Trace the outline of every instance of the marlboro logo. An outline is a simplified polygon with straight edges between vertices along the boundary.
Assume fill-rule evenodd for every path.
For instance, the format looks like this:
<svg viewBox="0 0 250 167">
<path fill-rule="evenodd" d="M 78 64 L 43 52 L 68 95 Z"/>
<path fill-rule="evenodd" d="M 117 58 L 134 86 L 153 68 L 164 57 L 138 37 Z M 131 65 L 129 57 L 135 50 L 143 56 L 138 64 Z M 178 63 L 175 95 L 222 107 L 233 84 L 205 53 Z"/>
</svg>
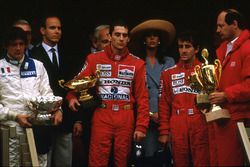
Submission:
<svg viewBox="0 0 250 167">
<path fill-rule="evenodd" d="M 133 79 L 135 71 L 135 66 L 123 65 L 119 65 L 118 70 L 118 78 Z"/>
<path fill-rule="evenodd" d="M 185 73 L 180 73 L 178 74 L 172 74 L 171 76 L 172 80 L 180 79 L 185 77 Z"/>
</svg>

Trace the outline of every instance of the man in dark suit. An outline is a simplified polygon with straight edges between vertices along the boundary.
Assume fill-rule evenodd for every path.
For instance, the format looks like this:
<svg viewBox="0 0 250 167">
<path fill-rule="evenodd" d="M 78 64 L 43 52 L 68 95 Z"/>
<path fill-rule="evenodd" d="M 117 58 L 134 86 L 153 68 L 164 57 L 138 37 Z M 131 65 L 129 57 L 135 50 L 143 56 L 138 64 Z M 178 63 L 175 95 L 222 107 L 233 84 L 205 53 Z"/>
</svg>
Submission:
<svg viewBox="0 0 250 167">
<path fill-rule="evenodd" d="M 43 62 L 48 74 L 49 78 L 50 85 L 55 95 L 60 96 L 64 98 L 67 92 L 62 88 L 60 86 L 58 82 L 60 79 L 68 80 L 73 77 L 69 76 L 67 70 L 70 68 L 66 66 L 71 63 L 68 63 L 67 58 L 58 43 L 59 43 L 62 35 L 61 22 L 58 17 L 53 15 L 49 15 L 44 18 L 41 23 L 40 31 L 42 35 L 42 42 L 36 47 L 32 51 L 32 57 L 39 60 Z M 72 112 L 68 111 L 66 100 L 62 107 L 63 113 L 63 121 L 61 125 L 57 128 L 53 127 L 52 132 L 52 144 L 48 160 L 48 166 L 71 166 L 72 160 L 72 130 L 73 124 L 75 120 Z M 81 127 L 83 126 L 77 126 L 77 133 L 82 130 Z M 81 123 L 76 122 L 76 125 Z"/>
</svg>

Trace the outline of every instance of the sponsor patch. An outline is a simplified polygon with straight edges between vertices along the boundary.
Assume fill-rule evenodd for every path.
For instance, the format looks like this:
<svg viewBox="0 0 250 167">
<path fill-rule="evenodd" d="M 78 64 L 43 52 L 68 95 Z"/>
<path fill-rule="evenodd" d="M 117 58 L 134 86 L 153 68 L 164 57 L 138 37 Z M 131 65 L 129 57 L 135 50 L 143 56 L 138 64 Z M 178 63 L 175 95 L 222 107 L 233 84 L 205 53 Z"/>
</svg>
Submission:
<svg viewBox="0 0 250 167">
<path fill-rule="evenodd" d="M 22 76 L 25 77 L 29 77 L 36 76 L 36 71 L 22 71 L 21 74 L 21 78 Z"/>
<path fill-rule="evenodd" d="M 112 72 L 110 71 L 100 71 L 100 76 L 103 77 L 111 77 L 112 76 Z"/>
<path fill-rule="evenodd" d="M 131 87 L 132 81 L 128 80 L 121 79 L 115 78 L 100 78 L 99 81 L 99 85 L 108 86 L 114 86 L 112 85 L 120 86 Z"/>
<path fill-rule="evenodd" d="M 181 80 L 176 80 L 172 81 L 172 86 L 174 87 L 175 86 L 179 86 L 184 84 L 185 82 L 185 80 L 183 79 L 179 79 Z"/>
<path fill-rule="evenodd" d="M 180 79 L 185 77 L 185 73 L 180 73 L 178 74 L 172 74 L 171 77 L 172 80 Z"/>
<path fill-rule="evenodd" d="M 129 95 L 121 94 L 100 94 L 101 99 L 106 100 L 124 100 L 128 101 L 129 99 Z"/>
<path fill-rule="evenodd" d="M 230 66 L 233 67 L 237 66 L 236 65 L 236 62 L 234 61 L 232 62 L 231 62 Z"/>
<path fill-rule="evenodd" d="M 122 87 L 116 86 L 100 86 L 99 89 L 99 97 L 100 95 L 101 99 L 106 100 L 126 100 L 126 101 L 130 100 L 130 90 L 131 89 Z"/>
<path fill-rule="evenodd" d="M 200 92 L 196 90 L 195 90 L 188 86 L 179 86 L 181 87 L 177 87 L 173 88 L 173 94 L 176 94 L 174 95 L 178 94 L 183 93 L 198 94 Z"/>
<path fill-rule="evenodd" d="M 96 64 L 96 68 L 97 70 L 110 71 L 112 70 L 112 68 L 111 64 Z"/>
<path fill-rule="evenodd" d="M 123 65 L 119 65 L 118 68 L 118 78 L 133 79 L 135 70 L 135 66 Z"/>
<path fill-rule="evenodd" d="M 121 57 L 120 55 L 115 55 L 114 58 L 115 60 L 120 61 Z"/>
<path fill-rule="evenodd" d="M 193 115 L 194 113 L 193 109 L 188 109 L 188 115 Z"/>
<path fill-rule="evenodd" d="M 24 67 L 25 70 L 27 70 L 29 65 L 29 63 L 27 62 L 25 62 Z"/>
</svg>

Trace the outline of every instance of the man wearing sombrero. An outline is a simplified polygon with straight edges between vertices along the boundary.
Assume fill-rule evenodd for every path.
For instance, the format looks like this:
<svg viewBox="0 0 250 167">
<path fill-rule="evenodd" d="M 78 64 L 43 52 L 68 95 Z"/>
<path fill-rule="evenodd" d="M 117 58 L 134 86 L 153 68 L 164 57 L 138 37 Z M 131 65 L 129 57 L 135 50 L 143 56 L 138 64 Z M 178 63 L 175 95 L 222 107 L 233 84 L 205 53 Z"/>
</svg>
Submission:
<svg viewBox="0 0 250 167">
<path fill-rule="evenodd" d="M 137 158 L 137 164 L 152 166 L 162 166 L 163 164 L 170 165 L 171 161 L 171 155 L 169 149 L 166 149 L 166 151 L 163 151 L 158 139 L 159 134 L 157 129 L 158 127 L 158 92 L 160 84 L 160 75 L 162 71 L 174 65 L 174 59 L 170 57 L 166 56 L 165 52 L 168 46 L 173 42 L 175 35 L 175 29 L 172 23 L 168 22 L 170 21 L 156 19 L 152 19 L 141 23 L 133 28 L 131 31 L 130 50 L 140 57 L 145 60 L 146 64 L 147 80 L 147 84 L 149 96 L 150 112 L 150 122 L 146 137 L 142 143 L 142 147 L 144 155 L 140 162 Z M 157 153 L 162 152 L 161 156 Z"/>
</svg>

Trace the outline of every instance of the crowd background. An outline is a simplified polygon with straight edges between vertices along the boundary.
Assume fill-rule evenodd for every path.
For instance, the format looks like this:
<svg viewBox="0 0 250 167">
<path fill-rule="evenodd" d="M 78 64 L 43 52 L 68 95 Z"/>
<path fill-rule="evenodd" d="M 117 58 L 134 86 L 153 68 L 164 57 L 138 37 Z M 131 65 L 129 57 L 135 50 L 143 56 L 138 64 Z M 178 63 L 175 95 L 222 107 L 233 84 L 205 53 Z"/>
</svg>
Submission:
<svg viewBox="0 0 250 167">
<path fill-rule="evenodd" d="M 214 34 L 215 30 L 217 12 L 221 9 L 226 8 L 235 8 L 237 9 L 250 20 L 249 4 L 249 0 L 208 0 L 204 1 L 198 0 L 134 0 L 93 0 L 89 1 L 77 0 L 24 0 L 19 1 L 11 0 L 2 0 L 0 3 L 0 40 L 1 40 L 6 29 L 17 19 L 23 18 L 29 21 L 32 27 L 33 43 L 40 41 L 39 26 L 41 17 L 48 12 L 52 12 L 57 14 L 61 17 L 64 35 L 62 41 L 71 55 L 70 59 L 73 58 L 75 63 L 82 62 L 84 56 L 89 53 L 90 44 L 89 35 L 97 25 L 104 24 L 108 24 L 114 20 L 120 18 L 126 20 L 130 28 L 145 20 L 152 18 L 166 19 L 173 23 L 177 31 L 177 33 L 187 29 L 190 29 L 199 31 L 202 37 L 202 43 L 212 51 L 214 50 L 216 43 L 216 38 Z M 171 54 L 176 60 L 178 57 L 175 46 L 176 46 L 174 42 L 170 50 Z"/>
</svg>

